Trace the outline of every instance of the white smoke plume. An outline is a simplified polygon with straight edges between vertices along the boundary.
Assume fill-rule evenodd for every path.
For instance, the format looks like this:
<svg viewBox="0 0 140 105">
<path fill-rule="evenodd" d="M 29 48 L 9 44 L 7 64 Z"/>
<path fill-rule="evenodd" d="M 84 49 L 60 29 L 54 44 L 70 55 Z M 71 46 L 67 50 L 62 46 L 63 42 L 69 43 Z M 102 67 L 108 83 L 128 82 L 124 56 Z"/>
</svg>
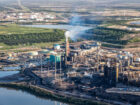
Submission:
<svg viewBox="0 0 140 105">
<path fill-rule="evenodd" d="M 86 33 L 84 32 L 92 28 L 84 26 L 84 22 L 82 21 L 80 16 L 76 15 L 75 14 L 71 20 L 70 24 L 72 27 L 65 33 L 65 37 L 68 38 L 68 37 L 75 41 L 80 38 L 82 38 L 82 35 Z"/>
<path fill-rule="evenodd" d="M 17 0 L 19 6 L 22 6 L 21 1 L 22 0 Z"/>
</svg>

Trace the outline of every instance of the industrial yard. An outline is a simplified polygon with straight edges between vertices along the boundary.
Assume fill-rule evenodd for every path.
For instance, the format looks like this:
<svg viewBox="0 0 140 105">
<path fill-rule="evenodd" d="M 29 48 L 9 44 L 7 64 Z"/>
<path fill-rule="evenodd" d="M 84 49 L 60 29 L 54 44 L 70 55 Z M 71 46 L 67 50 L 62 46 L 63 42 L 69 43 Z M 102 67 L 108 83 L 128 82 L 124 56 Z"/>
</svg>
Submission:
<svg viewBox="0 0 140 105">
<path fill-rule="evenodd" d="M 69 43 L 67 35 L 70 32 L 66 32 L 66 43 L 61 44 L 54 44 L 53 48 L 39 49 L 35 51 L 12 53 L 1 53 L 1 60 L 0 58 L 1 66 L 1 70 L 7 71 L 10 70 L 20 70 L 21 74 L 13 77 L 3 78 L 0 80 L 6 79 L 6 80 L 10 79 L 12 81 L 20 83 L 21 82 L 26 82 L 32 85 L 36 85 L 40 87 L 49 88 L 53 90 L 56 90 L 61 93 L 78 97 L 81 97 L 89 99 L 93 97 L 96 100 L 102 100 L 109 103 L 115 103 L 115 101 L 119 101 L 123 103 L 127 102 L 129 100 L 130 103 L 137 103 L 139 102 L 138 98 L 140 97 L 140 89 L 139 91 L 140 83 L 140 57 L 139 53 L 132 53 L 117 49 L 106 48 L 101 46 L 101 43 L 98 42 L 85 40 L 85 41 Z M 129 89 L 129 87 L 134 87 L 133 89 Z M 116 93 L 116 96 L 111 96 Z M 127 99 L 122 96 L 125 95 Z M 125 98 L 126 102 L 122 99 Z M 129 96 L 131 96 L 131 101 L 129 97 Z"/>
<path fill-rule="evenodd" d="M 65 1 L 61 0 L 1 0 L 0 3 L 0 92 L 1 90 L 0 99 L 0 105 L 50 105 L 104 105 L 140 105 L 140 30 L 140 2 L 137 0 L 129 1 L 131 0 L 106 0 L 102 1 L 92 0 L 69 0 Z M 10 93 L 11 89 L 16 89 L 12 94 Z M 17 93 L 20 89 L 23 93 Z M 29 93 L 26 97 L 25 93 Z M 14 102 L 14 97 L 16 97 Z"/>
</svg>

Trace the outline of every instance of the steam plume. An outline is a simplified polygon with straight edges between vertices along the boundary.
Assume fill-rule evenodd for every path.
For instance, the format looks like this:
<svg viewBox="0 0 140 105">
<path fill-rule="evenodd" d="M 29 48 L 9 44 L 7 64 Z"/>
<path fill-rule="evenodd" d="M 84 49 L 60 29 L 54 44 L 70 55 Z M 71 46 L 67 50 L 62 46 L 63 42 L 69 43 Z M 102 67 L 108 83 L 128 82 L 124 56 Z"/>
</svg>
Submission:
<svg viewBox="0 0 140 105">
<path fill-rule="evenodd" d="M 26 11 L 30 11 L 29 8 L 23 6 L 21 2 L 21 0 L 17 0 L 18 4 L 21 9 Z"/>
<path fill-rule="evenodd" d="M 19 6 L 22 7 L 21 0 L 17 0 Z"/>
<path fill-rule="evenodd" d="M 66 38 L 70 37 L 71 39 L 75 41 L 79 38 L 83 38 L 82 35 L 86 33 L 85 32 L 89 29 L 90 29 L 90 27 L 82 26 L 84 25 L 84 21 L 82 21 L 81 17 L 77 15 L 74 15 L 72 19 L 71 20 L 70 25 L 75 26 L 73 27 L 66 32 L 65 35 Z"/>
</svg>

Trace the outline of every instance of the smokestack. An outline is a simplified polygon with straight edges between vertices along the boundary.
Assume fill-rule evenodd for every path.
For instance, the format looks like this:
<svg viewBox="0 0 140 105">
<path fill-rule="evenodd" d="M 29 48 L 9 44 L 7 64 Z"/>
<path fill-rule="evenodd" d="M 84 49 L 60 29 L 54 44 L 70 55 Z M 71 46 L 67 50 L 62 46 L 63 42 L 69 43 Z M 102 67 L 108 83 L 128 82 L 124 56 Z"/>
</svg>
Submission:
<svg viewBox="0 0 140 105">
<path fill-rule="evenodd" d="M 65 34 L 66 40 L 66 57 L 68 57 L 70 52 L 69 41 L 68 39 L 69 37 L 70 32 L 68 30 Z"/>
<path fill-rule="evenodd" d="M 66 56 L 69 56 L 70 50 L 69 45 L 69 41 L 67 36 L 66 41 Z"/>
</svg>

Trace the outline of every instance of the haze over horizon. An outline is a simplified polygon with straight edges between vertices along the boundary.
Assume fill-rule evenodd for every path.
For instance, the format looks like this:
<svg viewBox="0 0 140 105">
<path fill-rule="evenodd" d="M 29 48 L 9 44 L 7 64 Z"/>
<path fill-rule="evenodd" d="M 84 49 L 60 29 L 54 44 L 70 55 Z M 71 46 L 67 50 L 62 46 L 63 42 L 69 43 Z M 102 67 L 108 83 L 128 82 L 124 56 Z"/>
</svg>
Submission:
<svg viewBox="0 0 140 105">
<path fill-rule="evenodd" d="M 46 4 L 49 3 L 57 3 L 55 2 L 62 3 L 75 3 L 79 2 L 86 3 L 97 3 L 98 4 L 102 3 L 109 4 L 107 3 L 115 4 L 120 3 L 118 4 L 123 3 L 140 3 L 140 1 L 138 0 L 102 0 L 104 1 L 100 0 L 101 1 L 97 0 L 65 0 L 67 1 L 61 0 L 21 0 L 22 3 L 43 3 L 41 4 L 46 3 Z M 19 0 L 0 0 L 0 3 L 15 3 Z"/>
</svg>

